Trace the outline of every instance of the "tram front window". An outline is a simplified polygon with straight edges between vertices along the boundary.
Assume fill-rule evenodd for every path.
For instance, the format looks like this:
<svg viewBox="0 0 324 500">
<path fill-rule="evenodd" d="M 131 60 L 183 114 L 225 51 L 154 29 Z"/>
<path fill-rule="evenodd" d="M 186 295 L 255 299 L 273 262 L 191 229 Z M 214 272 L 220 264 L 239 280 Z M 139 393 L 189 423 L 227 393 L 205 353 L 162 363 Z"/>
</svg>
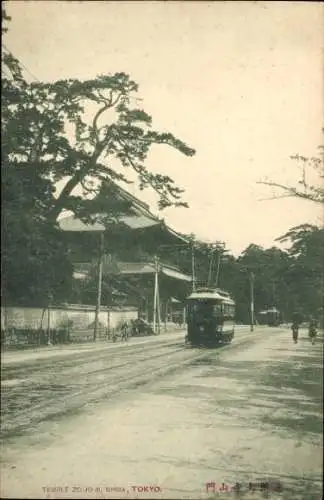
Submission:
<svg viewBox="0 0 324 500">
<path fill-rule="evenodd" d="M 219 304 L 212 303 L 209 301 L 200 301 L 194 303 L 189 306 L 189 315 L 192 320 L 197 322 L 208 319 L 212 317 L 218 316 L 221 312 L 221 305 Z"/>
</svg>

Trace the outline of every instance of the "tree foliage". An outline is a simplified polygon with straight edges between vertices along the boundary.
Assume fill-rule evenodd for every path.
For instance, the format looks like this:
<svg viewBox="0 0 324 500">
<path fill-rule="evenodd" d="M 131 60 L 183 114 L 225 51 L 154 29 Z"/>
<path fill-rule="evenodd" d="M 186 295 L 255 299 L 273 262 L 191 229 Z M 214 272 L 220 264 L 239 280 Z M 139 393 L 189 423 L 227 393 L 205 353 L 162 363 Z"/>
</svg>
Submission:
<svg viewBox="0 0 324 500">
<path fill-rule="evenodd" d="M 4 111 L 2 127 L 3 143 L 3 162 L 12 169 L 17 165 L 32 165 L 38 175 L 49 180 L 54 185 L 60 181 L 64 183 L 63 189 L 57 198 L 53 198 L 48 208 L 48 217 L 54 222 L 64 209 L 77 210 L 82 204 L 82 198 L 72 195 L 76 187 L 82 187 L 84 194 L 95 191 L 107 180 L 129 182 L 127 169 L 136 172 L 141 190 L 150 186 L 159 194 L 159 205 L 161 209 L 170 206 L 186 206 L 181 197 L 183 190 L 176 186 L 169 176 L 151 173 L 144 164 L 150 149 L 155 145 L 167 145 L 188 156 L 193 156 L 194 150 L 170 133 L 161 133 L 152 129 L 152 118 L 143 110 L 136 106 L 136 93 L 139 87 L 126 73 L 104 74 L 90 80 L 82 81 L 75 79 L 62 80 L 52 83 L 35 82 L 27 83 L 24 79 L 17 60 L 5 49 L 3 55 L 3 65 L 5 69 L 2 85 L 3 107 Z"/>
<path fill-rule="evenodd" d="M 309 224 L 304 224 L 293 228 L 280 238 L 279 241 L 290 243 L 289 256 L 290 256 L 289 267 L 287 271 L 287 280 L 293 295 L 295 303 L 297 309 L 308 311 L 309 314 L 315 314 L 323 306 L 324 280 L 324 263 L 323 259 L 324 251 L 324 230 Z"/>
<path fill-rule="evenodd" d="M 66 283 L 70 282 L 69 258 L 57 227 L 57 219 L 63 210 L 71 210 L 83 219 L 92 219 L 97 212 L 111 210 L 112 214 L 128 209 L 115 201 L 109 202 L 113 182 L 129 182 L 130 170 L 136 173 L 140 188 L 152 187 L 158 193 L 160 209 L 170 206 L 187 206 L 182 199 L 182 191 L 169 176 L 150 172 L 146 166 L 147 155 L 153 146 L 166 145 L 188 156 L 193 156 L 194 150 L 170 133 L 158 132 L 152 128 L 152 118 L 138 106 L 136 95 L 139 86 L 126 73 L 104 74 L 88 80 L 69 79 L 53 82 L 27 81 L 21 64 L 4 43 L 2 54 L 2 131 L 3 237 L 3 271 L 2 292 L 8 301 L 25 300 L 33 302 L 44 296 L 53 295 L 59 299 L 62 291 L 61 274 L 67 276 Z M 11 20 L 2 9 L 2 33 L 7 31 L 6 23 Z M 56 187 L 59 182 L 64 187 L 57 196 Z M 75 189 L 79 188 L 80 194 L 76 194 Z M 95 198 L 91 202 L 88 195 Z"/>
</svg>

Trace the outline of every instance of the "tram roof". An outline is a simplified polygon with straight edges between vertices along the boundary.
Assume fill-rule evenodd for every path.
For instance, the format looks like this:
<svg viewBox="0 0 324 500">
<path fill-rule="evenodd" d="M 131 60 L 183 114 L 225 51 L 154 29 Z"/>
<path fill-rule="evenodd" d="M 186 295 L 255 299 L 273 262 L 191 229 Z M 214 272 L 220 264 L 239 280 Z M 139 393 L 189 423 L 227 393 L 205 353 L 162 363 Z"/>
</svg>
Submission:
<svg viewBox="0 0 324 500">
<path fill-rule="evenodd" d="M 270 308 L 265 310 L 263 310 L 259 312 L 260 315 L 264 315 L 270 313 L 277 313 L 281 312 L 275 307 Z"/>
<path fill-rule="evenodd" d="M 206 300 L 219 300 L 226 304 L 235 304 L 235 303 L 229 296 L 226 292 L 222 292 L 219 290 L 207 289 L 203 289 L 199 290 L 199 289 L 190 294 L 187 298 L 187 300 L 203 299 Z"/>
</svg>

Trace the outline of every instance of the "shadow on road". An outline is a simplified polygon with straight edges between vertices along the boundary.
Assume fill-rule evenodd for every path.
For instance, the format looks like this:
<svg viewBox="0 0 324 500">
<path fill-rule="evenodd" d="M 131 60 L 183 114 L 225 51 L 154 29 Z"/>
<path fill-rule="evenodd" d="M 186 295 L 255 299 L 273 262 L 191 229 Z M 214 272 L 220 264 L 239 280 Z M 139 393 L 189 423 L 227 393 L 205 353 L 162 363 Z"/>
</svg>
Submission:
<svg viewBox="0 0 324 500">
<path fill-rule="evenodd" d="M 214 413 L 216 422 L 220 416 L 225 426 L 238 425 L 238 434 L 248 434 L 252 428 L 257 434 L 265 433 L 272 438 L 268 442 L 278 443 L 278 449 L 270 449 L 267 461 L 269 465 L 269 476 L 273 475 L 271 465 L 277 454 L 285 454 L 285 450 L 280 448 L 287 442 L 292 450 L 300 448 L 305 456 L 304 461 L 312 460 L 312 455 L 308 455 L 310 449 L 319 449 L 322 443 L 323 427 L 323 379 L 322 346 L 320 342 L 315 346 L 311 346 L 306 338 L 298 344 L 298 349 L 286 342 L 266 350 L 266 356 L 241 357 L 238 352 L 237 360 L 232 356 L 220 356 L 218 352 L 207 352 L 205 356 L 191 363 L 192 368 L 197 369 L 193 383 L 185 381 L 180 390 L 169 385 L 158 392 L 182 398 L 199 398 L 207 402 L 199 407 L 201 415 Z M 286 500 L 320 500 L 322 481 L 317 472 L 309 464 L 308 471 L 299 476 L 296 468 L 296 474 L 286 475 L 280 472 L 274 477 L 284 485 L 284 491 L 274 498 Z M 256 500 L 263 498 L 273 498 L 272 493 L 255 493 L 250 497 Z M 209 498 L 228 498 L 225 493 L 216 493 Z M 239 473 L 248 477 L 249 471 L 243 467 Z M 234 466 L 232 471 L 226 468 L 227 474 L 236 473 Z M 262 478 L 262 470 L 253 472 Z M 266 449 L 261 451 L 265 458 L 267 454 Z M 243 498 L 250 498 L 248 492 Z M 273 470 L 278 470 L 274 462 Z M 265 459 L 260 456 L 260 463 Z M 279 353 L 273 356 L 274 350 Z"/>
</svg>

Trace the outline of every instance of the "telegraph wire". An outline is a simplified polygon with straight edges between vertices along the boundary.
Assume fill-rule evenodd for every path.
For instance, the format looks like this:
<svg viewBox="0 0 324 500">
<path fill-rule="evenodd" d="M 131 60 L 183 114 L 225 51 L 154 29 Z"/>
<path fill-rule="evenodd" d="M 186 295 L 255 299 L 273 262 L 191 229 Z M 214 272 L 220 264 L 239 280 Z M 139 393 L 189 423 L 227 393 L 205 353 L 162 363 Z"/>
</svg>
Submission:
<svg viewBox="0 0 324 500">
<path fill-rule="evenodd" d="M 40 83 L 42 82 L 27 68 L 27 67 L 18 57 L 14 55 L 12 51 L 3 43 L 3 46 L 6 51 L 13 57 L 17 60 L 22 67 L 32 78 Z"/>
</svg>

